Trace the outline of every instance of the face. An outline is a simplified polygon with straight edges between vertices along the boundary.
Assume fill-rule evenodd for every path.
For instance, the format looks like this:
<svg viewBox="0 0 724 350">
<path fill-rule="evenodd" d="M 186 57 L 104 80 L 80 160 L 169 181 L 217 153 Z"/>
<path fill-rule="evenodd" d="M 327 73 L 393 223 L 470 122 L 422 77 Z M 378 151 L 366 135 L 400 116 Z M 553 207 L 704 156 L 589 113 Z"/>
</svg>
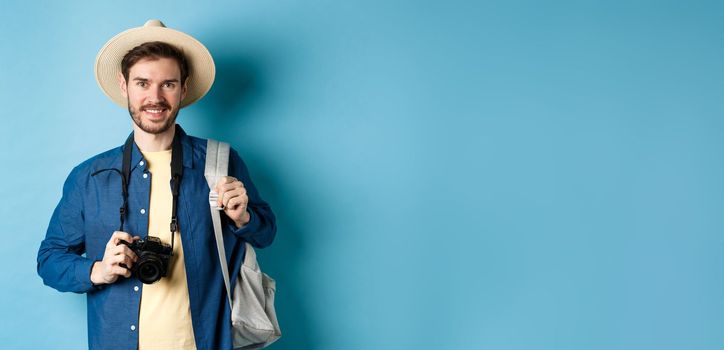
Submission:
<svg viewBox="0 0 724 350">
<path fill-rule="evenodd" d="M 119 82 L 123 95 L 128 99 L 128 108 L 132 119 L 138 128 L 144 132 L 151 134 L 160 134 L 165 132 L 175 125 L 175 121 L 178 114 L 180 104 L 186 94 L 186 86 L 180 83 L 180 70 L 177 62 L 170 58 L 160 58 L 155 60 L 144 59 L 133 65 L 129 70 L 129 75 L 127 83 L 122 75 L 119 76 Z"/>
</svg>

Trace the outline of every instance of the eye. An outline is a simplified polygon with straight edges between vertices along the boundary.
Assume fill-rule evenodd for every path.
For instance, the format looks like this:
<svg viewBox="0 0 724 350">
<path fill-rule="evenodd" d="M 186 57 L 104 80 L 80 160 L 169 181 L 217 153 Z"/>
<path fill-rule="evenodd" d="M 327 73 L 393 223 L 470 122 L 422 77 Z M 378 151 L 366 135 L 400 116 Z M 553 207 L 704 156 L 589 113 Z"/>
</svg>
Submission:
<svg viewBox="0 0 724 350">
<path fill-rule="evenodd" d="M 165 82 L 163 86 L 167 88 L 172 88 L 176 85 L 174 83 L 168 82 L 166 84 Z"/>
<path fill-rule="evenodd" d="M 144 87 L 146 86 L 146 82 L 140 81 L 139 81 L 135 84 L 140 87 Z"/>
</svg>

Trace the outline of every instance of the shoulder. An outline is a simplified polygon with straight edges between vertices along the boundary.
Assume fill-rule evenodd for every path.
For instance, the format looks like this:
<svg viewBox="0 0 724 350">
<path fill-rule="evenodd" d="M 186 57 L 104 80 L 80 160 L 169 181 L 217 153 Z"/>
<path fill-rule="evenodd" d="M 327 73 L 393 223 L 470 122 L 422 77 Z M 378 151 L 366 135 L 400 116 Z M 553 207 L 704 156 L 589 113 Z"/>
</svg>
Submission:
<svg viewBox="0 0 724 350">
<path fill-rule="evenodd" d="M 66 179 L 64 187 L 66 191 L 72 187 L 78 188 L 77 187 L 85 188 L 90 180 L 92 174 L 102 169 L 117 168 L 120 163 L 122 155 L 122 146 L 120 146 L 95 155 L 83 161 L 79 164 L 72 168 Z"/>
<path fill-rule="evenodd" d="M 201 154 L 205 154 L 207 146 L 208 139 L 190 135 L 186 134 L 184 137 L 185 139 L 183 143 L 192 149 L 194 155 Z"/>
<path fill-rule="evenodd" d="M 208 142 L 210 138 L 203 138 L 190 135 L 184 135 L 187 139 L 186 143 L 191 150 L 195 159 L 201 160 L 205 160 Z M 240 159 L 239 153 L 237 151 L 229 142 L 222 140 L 211 139 L 220 142 L 224 142 L 230 144 L 230 159 Z"/>
<path fill-rule="evenodd" d="M 99 170 L 117 167 L 117 163 L 120 163 L 122 155 L 122 145 L 91 157 L 83 161 L 72 169 L 71 175 L 81 176 L 82 175 L 89 175 Z"/>
</svg>

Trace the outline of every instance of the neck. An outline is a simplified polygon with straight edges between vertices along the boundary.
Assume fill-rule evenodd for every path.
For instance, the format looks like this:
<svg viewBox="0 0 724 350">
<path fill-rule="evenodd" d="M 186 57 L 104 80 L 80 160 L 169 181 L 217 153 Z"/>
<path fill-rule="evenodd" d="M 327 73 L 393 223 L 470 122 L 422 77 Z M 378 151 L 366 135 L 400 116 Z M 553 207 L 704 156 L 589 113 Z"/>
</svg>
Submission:
<svg viewBox="0 0 724 350">
<path fill-rule="evenodd" d="M 133 126 L 134 130 L 134 140 L 140 151 L 153 152 L 169 150 L 172 148 L 172 144 L 175 133 L 175 125 L 162 133 L 156 134 L 151 134 L 141 130 L 134 122 Z"/>
</svg>

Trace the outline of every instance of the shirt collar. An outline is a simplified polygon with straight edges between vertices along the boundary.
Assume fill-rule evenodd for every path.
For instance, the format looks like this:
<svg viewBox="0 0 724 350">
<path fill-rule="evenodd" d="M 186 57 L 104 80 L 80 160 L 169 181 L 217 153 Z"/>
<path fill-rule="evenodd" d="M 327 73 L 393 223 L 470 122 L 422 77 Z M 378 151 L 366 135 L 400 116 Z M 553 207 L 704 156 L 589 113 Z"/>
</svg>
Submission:
<svg viewBox="0 0 724 350">
<path fill-rule="evenodd" d="M 180 139 L 183 151 L 183 156 L 182 163 L 185 168 L 193 169 L 193 150 L 190 137 L 185 132 L 180 125 L 176 124 L 176 134 L 182 139 Z M 134 142 L 132 147 L 131 166 L 131 173 L 137 166 L 142 166 L 145 172 L 148 166 L 148 165 L 138 147 Z M 122 146 L 121 149 L 121 153 L 118 160 L 118 168 L 120 169 L 122 161 Z M 142 160 L 144 164 L 140 164 Z"/>
</svg>

